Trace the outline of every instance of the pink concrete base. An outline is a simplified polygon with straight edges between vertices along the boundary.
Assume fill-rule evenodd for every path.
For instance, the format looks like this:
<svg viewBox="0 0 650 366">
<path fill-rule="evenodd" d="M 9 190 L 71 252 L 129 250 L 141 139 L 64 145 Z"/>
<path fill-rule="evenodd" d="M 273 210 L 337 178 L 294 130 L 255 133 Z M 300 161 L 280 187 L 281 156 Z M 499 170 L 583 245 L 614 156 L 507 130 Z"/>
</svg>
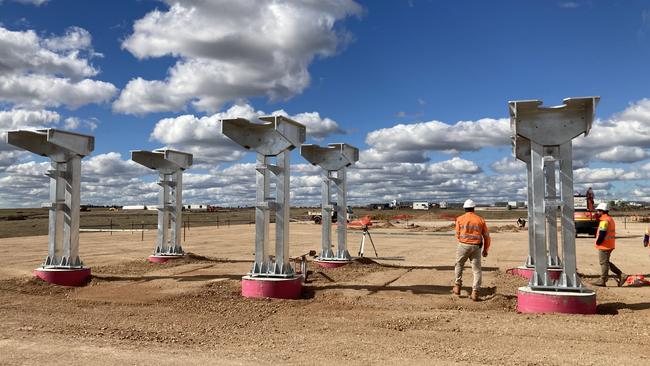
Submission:
<svg viewBox="0 0 650 366">
<path fill-rule="evenodd" d="M 523 266 L 509 269 L 505 272 L 513 275 L 517 275 L 530 280 L 532 277 L 534 272 L 534 268 Z M 549 268 L 548 271 L 549 278 L 552 280 L 559 280 L 563 269 L 555 268 Z"/>
<path fill-rule="evenodd" d="M 529 287 L 520 287 L 517 292 L 517 311 L 521 313 L 556 313 L 579 314 L 596 314 L 596 296 L 595 292 L 578 293 L 572 292 L 537 291 L 533 290 Z"/>
<path fill-rule="evenodd" d="M 320 267 L 325 268 L 336 268 L 344 266 L 352 262 L 349 260 L 314 260 L 314 262 L 318 264 Z"/>
<path fill-rule="evenodd" d="M 241 292 L 242 296 L 249 298 L 268 298 L 291 299 L 296 299 L 300 298 L 302 290 L 302 277 L 284 278 L 277 278 L 244 276 L 241 283 L 242 287 Z"/>
<path fill-rule="evenodd" d="M 91 273 L 91 269 L 89 268 L 74 269 L 58 268 L 38 268 L 33 271 L 34 276 L 38 277 L 49 283 L 65 286 L 81 286 L 85 284 Z"/>
<path fill-rule="evenodd" d="M 160 256 L 152 255 L 147 258 L 148 261 L 152 263 L 165 263 L 170 260 L 182 258 L 185 256 L 181 255 L 176 256 L 170 255 Z"/>
</svg>

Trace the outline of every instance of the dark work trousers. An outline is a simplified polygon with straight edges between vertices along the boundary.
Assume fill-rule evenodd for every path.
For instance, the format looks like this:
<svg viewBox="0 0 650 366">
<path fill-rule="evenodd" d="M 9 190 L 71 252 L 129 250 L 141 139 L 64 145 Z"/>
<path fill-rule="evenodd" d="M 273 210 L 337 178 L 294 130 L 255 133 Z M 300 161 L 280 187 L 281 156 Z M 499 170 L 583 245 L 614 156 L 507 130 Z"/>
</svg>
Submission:
<svg viewBox="0 0 650 366">
<path fill-rule="evenodd" d="M 610 261 L 610 257 L 613 250 L 599 250 L 599 261 L 601 269 L 601 278 L 605 283 L 608 279 L 609 275 L 609 269 L 618 276 L 621 276 L 622 272 L 615 264 Z"/>
</svg>

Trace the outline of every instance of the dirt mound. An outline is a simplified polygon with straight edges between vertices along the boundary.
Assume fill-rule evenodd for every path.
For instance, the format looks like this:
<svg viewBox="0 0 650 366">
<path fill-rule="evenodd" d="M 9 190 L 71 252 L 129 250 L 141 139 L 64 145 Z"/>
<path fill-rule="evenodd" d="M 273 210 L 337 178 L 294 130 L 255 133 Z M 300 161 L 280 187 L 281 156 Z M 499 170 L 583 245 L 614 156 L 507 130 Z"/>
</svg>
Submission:
<svg viewBox="0 0 650 366">
<path fill-rule="evenodd" d="M 386 221 L 383 221 L 379 222 L 373 222 L 371 226 L 369 226 L 369 229 L 379 229 L 392 228 L 396 227 L 390 222 Z M 348 230 L 363 230 L 363 226 L 348 226 Z"/>
<path fill-rule="evenodd" d="M 364 264 L 366 265 L 370 264 L 374 265 L 378 265 L 380 264 L 370 258 L 366 257 L 358 257 L 360 258 L 356 258 L 354 261 L 360 264 Z"/>
<path fill-rule="evenodd" d="M 411 225 L 406 227 L 409 231 L 418 232 L 426 232 L 435 233 L 440 232 L 451 231 L 456 228 L 456 224 L 451 224 L 443 226 L 427 226 Z M 490 231 L 494 233 L 507 232 L 515 233 L 526 229 L 522 229 L 516 225 L 503 225 L 501 226 L 490 227 Z"/>
<path fill-rule="evenodd" d="M 442 226 L 431 226 L 433 227 L 415 225 L 407 227 L 409 231 L 418 232 L 444 232 L 451 231 L 455 229 L 455 224 L 448 224 L 450 225 Z"/>
<path fill-rule="evenodd" d="M 308 277 L 310 283 L 318 284 L 323 283 L 344 282 L 351 281 L 365 275 L 384 270 L 387 268 L 367 258 L 359 258 L 358 260 L 354 261 L 349 264 L 342 267 L 329 269 L 320 267 L 312 262 L 308 263 L 308 269 L 313 273 Z"/>
<path fill-rule="evenodd" d="M 49 296 L 65 296 L 76 289 L 74 288 L 59 286 L 48 283 L 36 277 L 16 277 L 14 278 L 0 280 L 0 291 L 11 293 L 17 293 L 30 295 Z"/>
<path fill-rule="evenodd" d="M 191 253 L 187 253 L 184 257 L 168 261 L 164 263 L 153 263 L 149 262 L 145 259 L 133 260 L 112 265 L 98 266 L 93 267 L 93 272 L 96 273 L 107 274 L 136 275 L 142 275 L 152 271 L 166 268 L 170 268 L 190 264 L 204 263 L 208 264 L 211 263 L 228 262 L 228 260 L 198 255 Z"/>
<path fill-rule="evenodd" d="M 508 224 L 506 225 L 498 226 L 490 228 L 490 231 L 495 233 L 502 232 L 518 232 L 527 229 L 523 229 L 513 224 Z"/>
</svg>

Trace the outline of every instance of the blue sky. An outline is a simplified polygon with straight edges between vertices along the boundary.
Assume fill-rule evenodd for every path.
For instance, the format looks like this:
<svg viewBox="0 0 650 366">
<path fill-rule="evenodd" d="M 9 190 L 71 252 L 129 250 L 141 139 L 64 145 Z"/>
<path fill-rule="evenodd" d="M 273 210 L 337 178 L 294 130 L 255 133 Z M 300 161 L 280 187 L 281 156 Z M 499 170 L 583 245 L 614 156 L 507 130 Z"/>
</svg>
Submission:
<svg viewBox="0 0 650 366">
<path fill-rule="evenodd" d="M 0 107 L 0 130 L 12 128 L 67 127 L 96 136 L 96 151 L 85 160 L 84 173 L 89 181 L 82 194 L 84 202 L 125 204 L 156 200 L 150 173 L 128 161 L 128 150 L 169 146 L 195 152 L 198 164 L 188 172 L 186 201 L 233 204 L 252 199 L 252 156 L 234 148 L 224 137 L 210 135 L 218 119 L 238 113 L 253 117 L 257 111 L 284 113 L 307 124 L 314 143 L 346 142 L 359 147 L 363 157 L 351 175 L 351 199 L 358 203 L 396 199 L 461 200 L 469 195 L 483 202 L 523 198 L 525 179 L 508 146 L 507 100 L 540 99 L 553 106 L 568 96 L 601 95 L 592 137 L 576 144 L 581 149 L 576 158 L 576 189 L 592 185 L 600 197 L 650 200 L 650 188 L 643 183 L 650 171 L 646 166 L 650 139 L 642 135 L 650 130 L 650 102 L 646 100 L 650 83 L 650 4 L 644 1 L 339 1 L 143 1 L 0 0 L 0 45 L 8 44 L 0 57 Z M 0 151 L 0 206 L 34 206 L 47 199 L 47 181 L 40 176 L 48 164 L 4 145 Z M 318 202 L 318 173 L 295 153 L 294 201 L 300 204 Z M 16 82 L 34 83 L 33 74 L 44 78 L 43 85 L 69 80 L 69 92 L 90 93 L 84 98 L 63 97 L 42 91 L 17 92 Z M 86 79 L 90 89 L 74 84 Z M 611 132 L 626 132 L 612 140 Z M 408 134 L 419 140 L 411 145 Z M 31 48 L 20 47 L 32 40 Z"/>
</svg>

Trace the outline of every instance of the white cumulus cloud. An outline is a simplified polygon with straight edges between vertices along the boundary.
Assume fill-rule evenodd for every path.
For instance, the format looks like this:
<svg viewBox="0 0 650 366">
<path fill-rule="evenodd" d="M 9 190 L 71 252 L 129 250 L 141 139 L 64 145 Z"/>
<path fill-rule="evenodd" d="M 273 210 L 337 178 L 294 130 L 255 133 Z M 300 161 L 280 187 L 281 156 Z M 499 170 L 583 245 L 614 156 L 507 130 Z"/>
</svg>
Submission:
<svg viewBox="0 0 650 366">
<path fill-rule="evenodd" d="M 410 158 L 414 161 L 422 161 L 426 159 L 425 152 L 430 151 L 457 152 L 462 151 L 476 151 L 486 147 L 494 147 L 509 144 L 510 140 L 510 127 L 508 119 L 495 119 L 486 118 L 475 121 L 460 121 L 452 125 L 437 121 L 433 121 L 409 124 L 399 124 L 389 128 L 385 128 L 369 132 L 366 138 L 366 142 L 372 148 L 364 155 L 378 161 L 382 156 L 389 161 L 395 161 L 393 158 L 396 153 L 405 158 Z"/>
<path fill-rule="evenodd" d="M 73 26 L 67 29 L 64 35 L 51 37 L 44 40 L 44 44 L 47 49 L 54 51 L 71 51 L 89 49 L 91 48 L 92 38 L 88 31 L 80 27 Z"/>
<path fill-rule="evenodd" d="M 640 161 L 648 158 L 648 154 L 645 149 L 639 147 L 625 146 L 615 146 L 610 149 L 597 154 L 596 157 L 601 160 L 611 162 L 631 163 Z"/>
<path fill-rule="evenodd" d="M 284 0 L 196 0 L 184 1 L 166 0 L 169 9 L 154 10 L 135 22 L 132 33 L 121 45 L 139 59 L 168 56 L 179 58 L 164 80 L 146 80 L 136 77 L 129 82 L 113 106 L 116 111 L 134 114 L 181 110 L 188 104 L 201 111 L 215 112 L 228 101 L 257 96 L 266 96 L 273 100 L 285 99 L 303 91 L 310 83 L 309 65 L 315 58 L 333 55 L 350 36 L 336 27 L 336 23 L 352 15 L 359 15 L 363 9 L 353 0 L 296 1 Z"/>
<path fill-rule="evenodd" d="M 642 99 L 632 104 L 620 113 L 615 114 L 609 118 L 595 121 L 588 136 L 584 138 L 577 138 L 574 142 L 574 158 L 578 160 L 591 160 L 595 158 L 602 161 L 627 163 L 643 160 L 649 156 L 647 151 L 650 147 L 650 99 Z"/>
<path fill-rule="evenodd" d="M 489 166 L 494 171 L 501 174 L 517 174 L 526 173 L 526 164 L 521 161 L 516 159 L 513 157 L 503 157 Z"/>
<path fill-rule="evenodd" d="M 0 102 L 5 102 L 16 106 L 33 108 L 66 106 L 73 109 L 86 104 L 106 102 L 118 91 L 112 83 L 94 80 L 90 78 L 98 74 L 99 70 L 89 63 L 89 58 L 96 54 L 91 50 L 91 37 L 87 31 L 78 27 L 69 28 L 63 36 L 54 36 L 50 38 L 41 38 L 33 30 L 21 31 L 12 31 L 0 26 Z"/>
<path fill-rule="evenodd" d="M 28 72 L 35 72 L 62 75 L 77 79 L 85 77 L 95 76 L 98 72 L 96 68 L 89 64 L 88 60 L 83 58 L 79 51 L 88 48 L 90 40 L 88 32 L 80 28 L 68 29 L 69 34 L 79 34 L 83 31 L 87 43 L 77 44 L 78 47 L 63 47 L 67 36 L 42 39 L 32 30 L 20 31 L 12 31 L 0 26 L 0 69 L 3 74 L 14 74 Z M 68 41 L 68 46 L 72 46 Z"/>
<path fill-rule="evenodd" d="M 22 107 L 59 107 L 64 105 L 72 109 L 91 103 L 97 103 L 110 100 L 117 90 L 113 84 L 106 82 L 89 79 L 85 79 L 75 82 L 67 78 L 63 78 L 47 75 L 29 74 L 31 75 L 20 75 L 0 76 L 0 101 L 6 101 Z"/>
<path fill-rule="evenodd" d="M 153 171 L 131 160 L 123 160 L 121 154 L 116 152 L 110 152 L 108 153 L 96 155 L 82 160 L 82 171 L 83 175 L 89 178 L 105 178 L 103 177 L 127 178 L 138 177 L 152 173 Z"/>
</svg>

